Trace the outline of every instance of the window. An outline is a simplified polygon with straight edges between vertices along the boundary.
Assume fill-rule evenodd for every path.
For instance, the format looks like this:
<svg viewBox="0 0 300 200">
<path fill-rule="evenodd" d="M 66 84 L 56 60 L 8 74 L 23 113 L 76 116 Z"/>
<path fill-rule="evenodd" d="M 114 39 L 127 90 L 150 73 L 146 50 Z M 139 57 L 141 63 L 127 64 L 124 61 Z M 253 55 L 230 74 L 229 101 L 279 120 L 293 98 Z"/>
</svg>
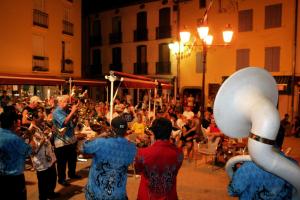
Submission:
<svg viewBox="0 0 300 200">
<path fill-rule="evenodd" d="M 41 27 L 48 28 L 48 15 L 45 11 L 45 1 L 43 0 L 34 0 L 33 3 L 33 25 L 36 25 Z"/>
<path fill-rule="evenodd" d="M 265 50 L 265 69 L 271 72 L 279 72 L 280 68 L 280 47 L 266 47 Z"/>
<path fill-rule="evenodd" d="M 112 44 L 121 43 L 122 41 L 122 36 L 121 17 L 119 16 L 117 16 L 112 18 L 112 33 L 110 33 L 110 44 Z"/>
<path fill-rule="evenodd" d="M 148 73 L 147 66 L 147 46 L 145 45 L 139 45 L 141 46 L 137 46 L 137 59 L 135 64 L 134 65 L 134 73 L 137 74 L 146 74 Z"/>
<path fill-rule="evenodd" d="M 156 63 L 156 73 L 159 74 L 169 74 L 171 73 L 170 52 L 170 51 L 168 47 L 168 44 L 163 43 L 159 45 L 159 62 Z"/>
<path fill-rule="evenodd" d="M 236 69 L 238 70 L 249 66 L 249 61 L 250 49 L 237 49 L 236 52 Z"/>
<path fill-rule="evenodd" d="M 199 8 L 201 9 L 202 8 L 206 8 L 206 0 L 199 0 Z"/>
<path fill-rule="evenodd" d="M 64 8 L 63 19 L 63 34 L 72 35 L 74 34 L 74 26 L 72 22 L 71 21 L 71 9 L 69 8 Z"/>
<path fill-rule="evenodd" d="M 163 8 L 159 10 L 159 27 L 157 27 L 156 32 L 156 38 L 159 39 L 165 38 L 169 38 L 171 37 L 171 33 L 170 16 L 170 8 L 166 7 L 168 8 Z"/>
<path fill-rule="evenodd" d="M 62 41 L 62 57 L 61 72 L 64 73 L 73 73 L 73 61 L 71 57 L 71 43 L 66 41 Z"/>
<path fill-rule="evenodd" d="M 44 43 L 45 45 L 45 39 L 43 36 L 39 35 L 33 35 L 32 42 L 32 47 L 33 51 L 32 54 L 32 71 L 49 71 L 48 64 L 49 66 L 49 61 L 48 57 L 45 56 L 45 48 Z"/>
<path fill-rule="evenodd" d="M 121 60 L 122 62 L 121 58 L 122 60 L 121 55 L 121 48 L 119 47 L 114 47 L 116 48 L 112 48 L 112 64 L 110 66 L 110 70 L 121 71 L 122 71 L 122 67 Z"/>
<path fill-rule="evenodd" d="M 140 12 L 138 13 L 137 14 L 137 19 L 136 30 L 134 32 L 134 41 L 143 41 L 148 40 L 148 36 L 147 23 L 147 12 Z"/>
<path fill-rule="evenodd" d="M 117 16 L 115 17 L 113 17 L 112 22 L 112 33 L 117 33 L 121 32 L 121 17 Z"/>
<path fill-rule="evenodd" d="M 94 49 L 92 53 L 92 62 L 91 75 L 97 75 L 102 74 L 102 68 L 101 53 L 100 49 Z"/>
<path fill-rule="evenodd" d="M 273 5 L 270 5 L 265 7 L 265 29 L 272 28 L 281 27 L 282 8 L 282 4 L 277 4 Z"/>
<path fill-rule="evenodd" d="M 90 44 L 92 47 L 95 46 L 100 46 L 102 43 L 101 26 L 101 21 L 97 19 L 93 21 L 92 22 L 90 33 Z"/>
<path fill-rule="evenodd" d="M 239 32 L 241 32 L 252 31 L 253 29 L 253 10 L 251 9 L 247 10 L 243 10 L 239 11 L 238 16 L 238 21 L 239 19 L 238 26 L 239 26 L 238 28 Z"/>
<path fill-rule="evenodd" d="M 139 12 L 137 15 L 137 30 L 142 30 L 147 29 L 147 12 Z"/>
</svg>

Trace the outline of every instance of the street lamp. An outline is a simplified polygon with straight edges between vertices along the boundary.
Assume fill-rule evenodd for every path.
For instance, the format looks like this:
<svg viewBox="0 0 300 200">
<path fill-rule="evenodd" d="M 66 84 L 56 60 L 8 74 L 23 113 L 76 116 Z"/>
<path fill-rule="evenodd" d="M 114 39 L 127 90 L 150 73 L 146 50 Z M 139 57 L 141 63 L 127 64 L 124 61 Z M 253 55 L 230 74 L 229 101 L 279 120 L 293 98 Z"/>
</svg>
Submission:
<svg viewBox="0 0 300 200">
<path fill-rule="evenodd" d="M 209 27 L 204 25 L 202 25 L 197 28 L 198 35 L 201 41 L 200 44 L 195 44 L 197 43 L 193 42 L 189 45 L 188 43 L 190 40 L 191 35 L 189 31 L 184 31 L 180 32 L 180 41 L 178 42 L 173 43 L 169 44 L 169 48 L 174 52 L 176 56 L 180 56 L 181 57 L 185 55 L 190 55 L 190 54 L 192 50 L 195 46 L 201 46 L 203 51 L 203 57 L 202 61 L 203 65 L 202 80 L 202 84 L 201 105 L 201 116 L 204 116 L 205 100 L 205 76 L 206 72 L 207 54 L 207 49 L 209 46 L 213 46 L 212 41 L 213 43 L 213 36 L 209 34 Z M 220 45 L 216 45 L 219 46 L 224 46 L 228 45 L 231 41 L 232 40 L 233 32 L 229 24 L 228 24 L 223 32 L 223 38 L 224 44 Z"/>
</svg>

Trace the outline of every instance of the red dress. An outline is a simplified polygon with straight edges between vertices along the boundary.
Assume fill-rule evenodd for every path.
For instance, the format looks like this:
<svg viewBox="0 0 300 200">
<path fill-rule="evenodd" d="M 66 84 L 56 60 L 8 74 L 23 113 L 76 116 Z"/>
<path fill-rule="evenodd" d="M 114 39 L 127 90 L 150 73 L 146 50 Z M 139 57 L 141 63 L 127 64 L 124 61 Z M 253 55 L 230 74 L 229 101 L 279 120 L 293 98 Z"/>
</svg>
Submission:
<svg viewBox="0 0 300 200">
<path fill-rule="evenodd" d="M 140 148 L 136 157 L 136 170 L 141 172 L 141 178 L 137 200 L 177 200 L 178 198 L 176 188 L 176 179 L 178 171 L 182 164 L 183 159 L 183 155 L 182 150 L 178 148 L 172 144 L 168 141 L 158 140 L 152 146 L 145 148 Z"/>
</svg>

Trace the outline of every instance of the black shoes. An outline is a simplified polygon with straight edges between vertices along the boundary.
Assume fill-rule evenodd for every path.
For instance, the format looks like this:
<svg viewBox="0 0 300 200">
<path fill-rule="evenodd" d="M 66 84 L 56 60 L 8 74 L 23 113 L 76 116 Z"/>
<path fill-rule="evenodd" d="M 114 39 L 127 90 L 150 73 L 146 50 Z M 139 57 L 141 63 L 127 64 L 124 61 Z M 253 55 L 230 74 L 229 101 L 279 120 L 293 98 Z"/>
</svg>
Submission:
<svg viewBox="0 0 300 200">
<path fill-rule="evenodd" d="M 71 184 L 65 180 L 61 181 L 58 181 L 59 184 L 63 186 L 69 186 Z"/>
<path fill-rule="evenodd" d="M 71 179 L 80 179 L 83 178 L 79 175 L 76 175 L 76 174 L 68 177 Z"/>
</svg>

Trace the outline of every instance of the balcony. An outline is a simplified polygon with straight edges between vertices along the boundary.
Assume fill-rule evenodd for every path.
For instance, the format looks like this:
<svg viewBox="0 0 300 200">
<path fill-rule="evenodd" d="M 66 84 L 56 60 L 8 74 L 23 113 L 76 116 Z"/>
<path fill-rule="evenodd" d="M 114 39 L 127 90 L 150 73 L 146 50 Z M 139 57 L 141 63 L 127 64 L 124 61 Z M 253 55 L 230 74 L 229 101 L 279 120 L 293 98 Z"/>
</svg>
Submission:
<svg viewBox="0 0 300 200">
<path fill-rule="evenodd" d="M 74 69 L 73 68 L 73 60 L 69 59 L 66 59 L 61 61 L 62 62 L 61 67 L 61 73 L 73 73 Z"/>
<path fill-rule="evenodd" d="M 147 41 L 148 39 L 148 30 L 146 29 L 136 29 L 138 30 L 134 30 L 134 41 Z"/>
<path fill-rule="evenodd" d="M 122 72 L 122 63 L 114 63 L 109 65 L 110 69 L 110 70 Z"/>
<path fill-rule="evenodd" d="M 35 9 L 33 9 L 33 25 L 39 26 L 44 28 L 48 28 L 48 14 L 42 11 Z"/>
<path fill-rule="evenodd" d="M 161 27 L 157 27 L 156 30 L 156 39 L 158 39 L 171 38 L 171 26 L 159 26 Z"/>
<path fill-rule="evenodd" d="M 32 60 L 32 71 L 37 72 L 45 72 L 49 71 L 49 58 L 47 57 L 41 56 L 37 56 L 33 55 Z"/>
<path fill-rule="evenodd" d="M 146 62 L 144 63 L 134 63 L 134 74 L 141 75 L 147 75 L 148 73 L 148 63 Z"/>
<path fill-rule="evenodd" d="M 70 21 L 63 20 L 63 29 L 62 33 L 64 34 L 73 36 L 74 34 L 74 27 L 73 23 L 69 22 Z"/>
<path fill-rule="evenodd" d="M 118 32 L 114 33 L 110 33 L 109 36 L 109 40 L 110 44 L 113 44 L 122 43 L 122 32 Z"/>
<path fill-rule="evenodd" d="M 171 73 L 171 62 L 156 62 L 156 74 L 159 75 L 170 75 Z"/>
<path fill-rule="evenodd" d="M 92 47 L 101 46 L 102 44 L 102 36 L 100 35 L 92 35 L 94 36 L 90 36 L 90 46 Z"/>
</svg>

